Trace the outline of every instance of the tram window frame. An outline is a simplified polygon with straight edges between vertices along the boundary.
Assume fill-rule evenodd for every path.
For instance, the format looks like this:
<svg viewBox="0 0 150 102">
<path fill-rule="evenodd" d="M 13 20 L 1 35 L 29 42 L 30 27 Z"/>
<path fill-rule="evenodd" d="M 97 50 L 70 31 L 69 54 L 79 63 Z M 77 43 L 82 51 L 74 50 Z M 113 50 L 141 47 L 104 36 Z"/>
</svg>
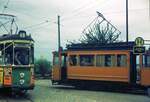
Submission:
<svg viewBox="0 0 150 102">
<path fill-rule="evenodd" d="M 72 66 L 77 66 L 78 64 L 78 56 L 76 55 L 69 55 L 69 65 Z"/>
<path fill-rule="evenodd" d="M 80 66 L 95 66 L 95 55 L 79 55 L 79 59 L 81 59 L 79 60 L 80 63 L 79 64 Z M 84 60 L 83 59 L 84 58 Z M 89 58 L 88 57 L 89 57 Z M 88 58 L 88 59 L 87 59 Z"/>
<path fill-rule="evenodd" d="M 117 62 L 116 60 L 117 64 L 117 67 L 127 67 L 127 55 L 125 54 L 117 54 Z M 124 57 L 126 59 L 121 59 Z"/>
</svg>

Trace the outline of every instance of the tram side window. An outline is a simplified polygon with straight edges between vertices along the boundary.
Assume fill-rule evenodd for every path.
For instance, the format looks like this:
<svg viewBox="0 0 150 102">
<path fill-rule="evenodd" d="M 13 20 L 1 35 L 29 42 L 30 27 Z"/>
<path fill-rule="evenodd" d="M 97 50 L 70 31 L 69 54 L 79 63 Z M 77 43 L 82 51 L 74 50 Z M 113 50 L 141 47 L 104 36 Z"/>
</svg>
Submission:
<svg viewBox="0 0 150 102">
<path fill-rule="evenodd" d="M 76 66 L 77 64 L 77 55 L 70 55 L 69 60 L 69 64 L 72 66 Z"/>
<path fill-rule="evenodd" d="M 116 58 L 115 60 L 115 55 L 111 55 L 107 54 L 109 55 L 105 55 L 105 66 L 107 67 L 111 67 L 115 66 L 115 62 Z"/>
<path fill-rule="evenodd" d="M 94 66 L 94 55 L 80 55 L 80 66 Z"/>
<path fill-rule="evenodd" d="M 96 58 L 96 66 L 105 66 L 105 56 L 103 55 L 97 55 Z"/>
<path fill-rule="evenodd" d="M 150 55 L 146 55 L 145 57 L 144 55 L 144 63 L 145 61 L 144 65 L 145 63 L 145 67 L 150 67 Z"/>
<path fill-rule="evenodd" d="M 115 55 L 107 54 L 105 55 L 97 55 L 96 58 L 96 66 L 103 67 L 112 67 L 116 65 L 116 56 Z"/>
<path fill-rule="evenodd" d="M 117 55 L 117 66 L 120 67 L 126 67 L 127 65 L 127 56 L 123 54 L 119 54 L 121 55 Z"/>
</svg>

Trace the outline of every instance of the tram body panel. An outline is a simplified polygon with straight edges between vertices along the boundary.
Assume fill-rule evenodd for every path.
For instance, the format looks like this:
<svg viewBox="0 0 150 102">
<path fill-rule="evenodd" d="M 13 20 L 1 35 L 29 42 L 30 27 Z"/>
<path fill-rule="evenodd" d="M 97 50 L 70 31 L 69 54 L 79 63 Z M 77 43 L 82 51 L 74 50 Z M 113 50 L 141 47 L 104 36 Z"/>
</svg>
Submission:
<svg viewBox="0 0 150 102">
<path fill-rule="evenodd" d="M 87 67 L 83 68 L 79 67 L 72 68 L 74 67 L 71 67 L 67 69 L 67 74 L 68 72 L 67 77 L 69 79 L 73 79 L 86 80 L 90 80 L 105 81 L 112 81 L 123 82 L 127 82 L 131 81 L 129 79 L 129 69 L 125 68 L 99 68 Z"/>
<path fill-rule="evenodd" d="M 55 65 L 54 67 L 53 65 L 52 74 L 52 80 L 58 81 L 61 80 L 61 71 L 60 67 Z"/>
<path fill-rule="evenodd" d="M 77 63 L 79 63 L 75 66 L 70 65 L 70 64 L 68 61 L 67 72 L 67 78 L 70 79 L 86 80 L 90 80 L 105 81 L 110 81 L 125 82 L 129 83 L 130 81 L 130 60 L 129 51 L 122 51 L 117 50 L 113 51 L 68 51 L 68 59 L 70 55 L 71 56 L 75 56 L 79 57 L 76 59 L 78 60 Z M 96 57 L 99 56 L 105 57 L 105 55 L 113 55 L 113 61 L 114 65 L 109 67 L 103 66 L 100 67 L 96 65 L 97 62 Z M 93 59 L 94 61 L 92 66 L 81 66 L 80 63 L 81 65 L 80 58 L 81 60 L 80 56 L 89 56 L 87 55 L 95 57 Z M 126 57 L 126 65 L 124 66 L 117 67 L 117 56 L 120 55 L 125 55 Z M 99 59 L 100 61 L 103 59 Z M 105 62 L 104 62 L 102 63 L 107 63 Z"/>
<path fill-rule="evenodd" d="M 142 68 L 140 72 L 141 74 L 140 84 L 144 86 L 150 86 L 150 78 L 149 80 L 150 76 L 150 68 Z"/>
<path fill-rule="evenodd" d="M 31 77 L 30 68 L 13 68 L 12 75 L 12 85 L 15 86 L 22 86 L 26 87 L 30 86 L 31 79 L 29 78 Z"/>
<path fill-rule="evenodd" d="M 4 86 L 8 87 L 12 85 L 12 67 L 4 67 Z"/>
<path fill-rule="evenodd" d="M 146 53 L 142 55 L 140 55 L 140 66 L 141 64 L 140 73 L 140 83 L 142 86 L 146 86 L 150 87 L 150 78 L 149 80 L 150 76 L 150 50 L 146 51 Z"/>
</svg>

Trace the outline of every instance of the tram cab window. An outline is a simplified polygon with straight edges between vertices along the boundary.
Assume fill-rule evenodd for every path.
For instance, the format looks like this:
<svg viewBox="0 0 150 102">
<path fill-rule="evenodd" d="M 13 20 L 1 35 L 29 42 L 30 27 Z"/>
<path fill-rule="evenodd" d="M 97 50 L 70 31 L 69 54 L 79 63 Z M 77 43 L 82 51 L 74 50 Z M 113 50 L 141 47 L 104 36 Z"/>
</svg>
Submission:
<svg viewBox="0 0 150 102">
<path fill-rule="evenodd" d="M 94 55 L 80 55 L 80 66 L 94 66 Z"/>
<path fill-rule="evenodd" d="M 77 64 L 77 56 L 75 55 L 70 55 L 69 60 L 69 64 L 72 66 L 76 66 Z"/>
<path fill-rule="evenodd" d="M 17 47 L 19 48 L 15 48 L 15 52 L 13 53 L 15 53 L 14 57 L 14 61 L 15 65 L 28 65 L 29 63 L 29 49 L 27 48 L 21 48 Z"/>
<path fill-rule="evenodd" d="M 13 51 L 13 45 L 11 43 L 7 43 L 5 46 L 5 50 L 4 48 L 5 52 L 4 57 L 4 62 L 7 66 L 8 65 L 13 63 L 13 54 L 12 49 Z"/>
<path fill-rule="evenodd" d="M 126 67 L 127 65 L 127 56 L 122 54 L 123 55 L 119 54 L 121 55 L 117 55 L 117 66 L 120 67 Z"/>
</svg>

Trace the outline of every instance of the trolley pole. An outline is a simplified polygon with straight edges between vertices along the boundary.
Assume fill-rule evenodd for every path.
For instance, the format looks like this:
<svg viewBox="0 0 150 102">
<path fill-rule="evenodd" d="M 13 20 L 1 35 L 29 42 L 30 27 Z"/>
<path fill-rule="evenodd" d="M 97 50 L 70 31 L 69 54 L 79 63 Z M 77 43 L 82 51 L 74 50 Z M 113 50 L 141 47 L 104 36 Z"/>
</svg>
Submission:
<svg viewBox="0 0 150 102">
<path fill-rule="evenodd" d="M 126 41 L 128 45 L 128 0 L 126 0 Z"/>
</svg>

